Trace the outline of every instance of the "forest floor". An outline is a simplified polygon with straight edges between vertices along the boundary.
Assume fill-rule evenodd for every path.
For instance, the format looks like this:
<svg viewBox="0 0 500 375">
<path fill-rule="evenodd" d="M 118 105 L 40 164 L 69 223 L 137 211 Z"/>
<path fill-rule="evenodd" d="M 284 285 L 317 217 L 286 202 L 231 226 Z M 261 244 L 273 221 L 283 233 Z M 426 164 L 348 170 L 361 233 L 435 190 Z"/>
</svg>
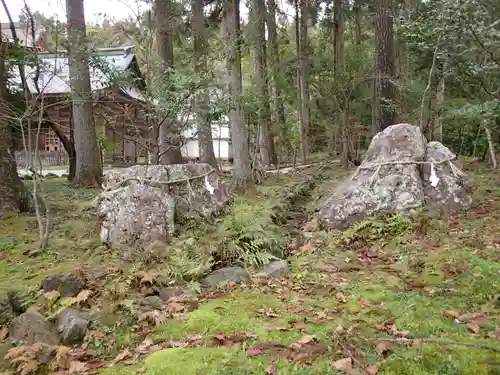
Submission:
<svg viewBox="0 0 500 375">
<path fill-rule="evenodd" d="M 11 291 L 14 285 L 33 303 L 40 303 L 41 292 L 35 292 L 46 275 L 78 271 L 93 276 L 91 310 L 99 310 L 99 319 L 93 320 L 86 342 L 87 354 L 94 357 L 93 363 L 116 363 L 99 371 L 103 375 L 129 375 L 141 373 L 149 375 L 242 374 L 354 374 L 462 375 L 500 374 L 500 195 L 498 175 L 479 165 L 468 165 L 467 170 L 475 180 L 475 204 L 468 214 L 446 218 L 439 218 L 422 212 L 411 220 L 398 215 L 381 220 L 368 221 L 348 231 L 328 233 L 314 230 L 314 205 L 347 175 L 336 166 L 326 167 L 307 201 L 297 203 L 300 230 L 288 238 L 290 227 L 276 228 L 269 217 L 281 191 L 303 179 L 304 175 L 272 176 L 254 191 L 236 199 L 230 217 L 243 227 L 259 222 L 269 236 L 276 236 L 290 244 L 290 273 L 283 279 L 264 280 L 256 278 L 246 285 L 223 287 L 220 292 L 197 296 L 197 304 L 167 319 L 157 317 L 155 324 L 146 328 L 117 310 L 141 294 L 134 285 L 140 271 L 145 278 L 152 267 L 157 275 L 168 267 L 168 275 L 176 272 L 171 264 L 160 264 L 150 258 L 125 263 L 119 255 L 99 246 L 99 230 L 94 208 L 88 204 L 99 191 L 70 189 L 63 180 L 48 180 L 43 184 L 53 211 L 54 221 L 49 248 L 35 257 L 27 255 L 37 247 L 36 219 L 22 215 L 8 218 L 0 223 L 0 292 Z M 207 238 L 205 230 L 189 228 L 181 238 L 197 250 L 202 249 L 227 231 L 228 219 L 223 219 Z M 0 346 L 0 359 L 11 346 L 7 338 Z"/>
</svg>

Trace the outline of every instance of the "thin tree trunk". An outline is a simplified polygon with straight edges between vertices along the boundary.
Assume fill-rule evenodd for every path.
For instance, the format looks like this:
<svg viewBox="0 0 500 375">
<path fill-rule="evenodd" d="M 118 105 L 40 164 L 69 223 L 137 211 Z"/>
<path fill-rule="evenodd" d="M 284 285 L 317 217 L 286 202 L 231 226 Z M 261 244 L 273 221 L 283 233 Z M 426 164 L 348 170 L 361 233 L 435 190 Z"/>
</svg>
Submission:
<svg viewBox="0 0 500 375">
<path fill-rule="evenodd" d="M 394 87 L 391 81 L 394 79 L 395 66 L 394 59 L 393 23 L 392 0 L 375 0 L 375 28 L 376 50 L 376 66 L 377 86 L 378 112 L 376 121 L 377 125 L 377 131 L 381 131 L 387 127 L 394 124 L 395 118 L 394 93 Z"/>
<path fill-rule="evenodd" d="M 494 169 L 497 169 L 497 163 L 495 149 L 492 140 L 492 138 L 490 130 L 487 125 L 486 126 L 483 122 L 483 125 L 488 143 L 488 148 L 490 155 L 490 156 L 492 163 Z"/>
<path fill-rule="evenodd" d="M 155 8 L 155 17 L 156 23 L 158 52 L 162 60 L 163 74 L 167 83 L 172 79 L 174 68 L 174 57 L 173 42 L 174 38 L 173 17 L 173 5 L 172 0 L 155 0 L 154 4 Z M 158 138 L 160 157 L 160 163 L 164 165 L 171 164 L 179 164 L 184 163 L 180 148 L 180 142 L 179 131 L 177 128 L 177 119 L 167 115 L 159 125 L 159 131 Z"/>
<path fill-rule="evenodd" d="M 269 100 L 269 92 L 267 74 L 266 49 L 265 27 L 266 21 L 266 10 L 264 0 L 253 0 L 251 8 L 251 16 L 253 25 L 255 25 L 253 36 L 254 52 L 254 66 L 256 83 L 259 94 L 258 96 L 260 137 L 259 149 L 262 163 L 265 165 L 277 165 L 277 163 L 271 126 L 271 114 Z"/>
<path fill-rule="evenodd" d="M 443 125 L 439 115 L 438 114 L 434 114 L 433 137 L 434 140 L 441 142 L 443 141 Z M 444 103 L 445 95 L 445 78 L 446 77 L 442 76 L 439 82 L 438 87 L 436 93 L 436 107 L 440 107 Z"/>
<path fill-rule="evenodd" d="M 307 158 L 309 153 L 308 136 L 309 114 L 308 102 L 309 98 L 307 86 L 307 76 L 305 56 L 305 44 L 307 41 L 307 24 L 305 17 L 306 0 L 296 0 L 295 4 L 296 24 L 296 35 L 297 57 L 297 86 L 300 109 L 299 112 L 300 139 L 301 143 L 302 159 L 304 164 L 307 164 Z"/>
<path fill-rule="evenodd" d="M 335 20 L 334 25 L 334 60 L 335 74 L 337 82 L 342 82 L 344 73 L 344 27 L 343 4 L 343 0 L 335 0 L 334 5 L 334 16 Z M 348 141 L 347 120 L 347 103 L 342 96 L 339 101 L 338 115 L 340 129 L 341 141 L 341 163 L 344 168 L 348 168 L 349 164 L 349 145 Z"/>
<path fill-rule="evenodd" d="M 275 0 L 268 0 L 268 17 L 267 24 L 269 44 L 269 58 L 272 70 L 273 89 L 272 91 L 274 95 L 273 101 L 274 105 L 276 128 L 278 131 L 282 147 L 283 154 L 287 148 L 286 125 L 286 117 L 282 98 L 281 97 L 282 81 L 279 69 L 279 63 L 280 59 L 279 52 L 279 47 L 277 35 L 276 14 L 277 8 Z"/>
<path fill-rule="evenodd" d="M 100 156 L 93 116 L 92 99 L 90 82 L 88 52 L 86 41 L 86 33 L 83 0 L 66 0 L 66 4 L 69 51 L 69 72 L 72 88 L 72 112 L 76 158 L 76 169 L 73 184 L 82 187 L 101 187 L 102 167 L 100 161 Z"/>
<path fill-rule="evenodd" d="M 362 17 L 362 0 L 354 0 L 354 4 L 355 26 L 355 44 L 357 44 L 358 45 L 362 43 L 362 33 L 361 29 Z"/>
<path fill-rule="evenodd" d="M 231 109 L 229 114 L 233 152 L 233 180 L 234 184 L 237 189 L 245 189 L 253 185 L 253 179 L 248 142 L 248 138 L 243 119 L 243 114 L 240 102 L 242 91 L 241 52 L 240 48 L 241 42 L 239 0 L 224 0 L 223 19 L 224 30 L 226 49 L 226 64 L 228 87 L 228 91 L 231 97 Z"/>
<path fill-rule="evenodd" d="M 193 56 L 193 62 L 195 73 L 201 78 L 204 83 L 201 92 L 198 92 L 195 97 L 195 108 L 198 133 L 198 144 L 199 148 L 200 162 L 207 163 L 211 165 L 214 169 L 218 170 L 218 166 L 214 151 L 212 133 L 212 128 L 211 124 L 207 119 L 207 113 L 209 101 L 207 82 L 204 77 L 207 71 L 206 48 L 206 40 L 204 22 L 204 0 L 192 0 L 193 15 L 192 20 L 193 46 L 194 51 Z"/>
</svg>

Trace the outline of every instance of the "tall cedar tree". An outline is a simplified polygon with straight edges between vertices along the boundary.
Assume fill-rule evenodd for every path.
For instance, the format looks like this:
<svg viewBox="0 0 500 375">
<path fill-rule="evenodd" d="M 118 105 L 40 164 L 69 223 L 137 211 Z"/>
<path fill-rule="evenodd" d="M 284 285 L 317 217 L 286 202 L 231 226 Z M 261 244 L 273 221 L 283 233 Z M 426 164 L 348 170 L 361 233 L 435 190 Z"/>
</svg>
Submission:
<svg viewBox="0 0 500 375">
<path fill-rule="evenodd" d="M 93 116 L 92 96 L 90 83 L 88 50 L 86 40 L 86 31 L 83 0 L 66 0 L 68 43 L 68 51 L 69 71 L 72 93 L 72 124 L 76 156 L 76 165 L 75 176 L 72 182 L 75 186 L 84 187 L 101 187 L 102 170 L 100 154 Z"/>
</svg>

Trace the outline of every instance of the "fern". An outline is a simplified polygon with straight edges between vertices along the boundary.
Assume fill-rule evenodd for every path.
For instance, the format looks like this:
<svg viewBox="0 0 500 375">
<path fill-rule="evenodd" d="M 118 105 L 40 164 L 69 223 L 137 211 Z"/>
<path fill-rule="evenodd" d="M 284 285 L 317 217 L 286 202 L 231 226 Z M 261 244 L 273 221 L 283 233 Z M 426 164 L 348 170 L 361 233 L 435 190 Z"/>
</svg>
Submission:
<svg viewBox="0 0 500 375">
<path fill-rule="evenodd" d="M 223 242 L 223 247 L 220 253 L 222 262 L 232 263 L 237 262 L 241 263 L 246 267 L 252 267 L 268 263 L 273 260 L 284 257 L 284 243 L 285 237 L 283 232 L 277 225 L 273 223 L 272 219 L 262 207 L 257 207 L 249 205 L 240 205 L 238 212 L 233 212 L 224 219 L 222 230 Z"/>
</svg>

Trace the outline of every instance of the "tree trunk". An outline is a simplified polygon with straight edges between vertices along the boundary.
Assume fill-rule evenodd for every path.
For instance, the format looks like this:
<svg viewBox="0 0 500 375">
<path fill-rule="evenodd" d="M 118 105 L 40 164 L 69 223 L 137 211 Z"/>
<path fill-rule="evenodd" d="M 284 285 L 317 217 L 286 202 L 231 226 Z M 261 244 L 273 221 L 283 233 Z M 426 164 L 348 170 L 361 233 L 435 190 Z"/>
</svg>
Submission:
<svg viewBox="0 0 500 375">
<path fill-rule="evenodd" d="M 362 42 L 362 33 L 361 29 L 362 17 L 362 0 L 354 0 L 354 5 L 355 27 L 355 44 L 360 45 Z"/>
<path fill-rule="evenodd" d="M 227 54 L 226 55 L 226 65 L 228 85 L 228 91 L 230 95 L 232 104 L 229 116 L 231 132 L 233 155 L 233 172 L 232 170 L 234 184 L 237 189 L 244 189 L 253 185 L 253 179 L 248 142 L 248 138 L 243 119 L 243 115 L 240 100 L 242 92 L 241 53 L 240 46 L 241 42 L 239 0 L 224 0 L 223 19 L 224 31 Z"/>
<path fill-rule="evenodd" d="M 271 128 L 271 114 L 269 100 L 269 92 L 267 76 L 266 49 L 265 27 L 266 21 L 266 10 L 264 0 L 253 0 L 251 7 L 251 17 L 254 27 L 254 31 L 252 36 L 254 48 L 254 65 L 256 84 L 258 92 L 258 102 L 259 110 L 258 114 L 260 131 L 259 142 L 259 148 L 261 160 L 264 165 L 277 164 L 273 138 Z"/>
<path fill-rule="evenodd" d="M 198 92 L 195 97 L 195 109 L 198 133 L 198 144 L 199 148 L 200 162 L 207 163 L 217 170 L 218 166 L 214 151 L 212 133 L 212 127 L 206 116 L 209 102 L 208 89 L 204 76 L 207 71 L 206 48 L 206 40 L 204 24 L 204 0 L 192 0 L 192 9 L 193 13 L 192 18 L 193 47 L 194 51 L 193 56 L 193 62 L 195 73 L 202 78 L 203 83 L 202 92 Z"/>
<path fill-rule="evenodd" d="M 157 33 L 157 38 L 158 52 L 162 60 L 163 70 L 162 74 L 165 75 L 165 82 L 170 82 L 174 66 L 174 57 L 173 42 L 174 38 L 173 17 L 173 5 L 172 0 L 155 0 L 154 4 Z M 176 124 L 178 119 L 166 117 L 159 125 L 159 133 L 158 138 L 160 157 L 160 163 L 164 165 L 169 164 L 179 164 L 184 162 L 180 149 L 179 131 Z"/>
<path fill-rule="evenodd" d="M 297 66 L 297 87 L 299 106 L 299 115 L 300 139 L 303 163 L 307 165 L 307 158 L 309 153 L 308 136 L 309 112 L 308 104 L 309 98 L 307 87 L 307 74 L 305 56 L 305 45 L 307 41 L 307 23 L 305 19 L 306 0 L 295 0 L 296 29 Z"/>
<path fill-rule="evenodd" d="M 5 114 L 9 113 L 7 106 L 7 90 L 5 85 L 6 81 L 6 75 L 5 64 L 7 49 L 7 44 L 2 43 L 0 34 L 0 219 L 13 212 L 18 212 L 20 208 L 20 200 L 22 188 L 22 184 L 19 177 L 15 160 L 11 151 L 12 143 L 11 135 L 12 134 L 8 118 Z"/>
<path fill-rule="evenodd" d="M 434 113 L 433 136 L 433 140 L 441 142 L 443 141 L 443 127 L 442 122 L 438 113 Z M 444 103 L 445 95 L 445 78 L 446 77 L 442 76 L 438 84 L 436 92 L 436 96 L 435 101 L 437 109 Z"/>
<path fill-rule="evenodd" d="M 381 131 L 387 127 L 394 124 L 395 119 L 394 94 L 394 88 L 391 82 L 394 78 L 394 73 L 395 67 L 394 60 L 393 23 L 392 0 L 375 0 L 375 28 L 376 50 L 376 72 L 377 84 L 378 112 L 376 121 L 377 127 L 377 131 Z"/>
<path fill-rule="evenodd" d="M 66 0 L 67 22 L 69 49 L 69 72 L 72 88 L 72 112 L 76 158 L 76 169 L 73 184 L 80 187 L 101 187 L 102 167 L 100 161 L 99 150 L 93 117 L 92 99 L 89 74 L 88 53 L 86 42 L 86 33 L 83 0 Z"/>
<path fill-rule="evenodd" d="M 282 81 L 279 69 L 279 63 L 280 59 L 279 52 L 279 47 L 277 35 L 276 14 L 277 8 L 275 0 L 268 0 L 268 15 L 267 24 L 269 44 L 269 50 L 268 54 L 272 70 L 273 89 L 272 91 L 274 96 L 273 100 L 274 106 L 276 127 L 279 135 L 282 147 L 282 152 L 284 153 L 287 147 L 286 124 L 286 117 L 282 98 L 281 97 Z"/>
<path fill-rule="evenodd" d="M 344 73 L 344 25 L 343 4 L 343 0 L 334 0 L 334 16 L 335 20 L 334 25 L 334 60 L 335 74 L 337 82 L 342 82 Z M 339 101 L 339 108 L 337 116 L 338 120 L 338 126 L 340 126 L 341 152 L 341 163 L 344 168 L 348 168 L 349 164 L 349 149 L 347 125 L 347 117 L 346 113 L 347 109 L 347 102 L 342 95 Z"/>
</svg>

